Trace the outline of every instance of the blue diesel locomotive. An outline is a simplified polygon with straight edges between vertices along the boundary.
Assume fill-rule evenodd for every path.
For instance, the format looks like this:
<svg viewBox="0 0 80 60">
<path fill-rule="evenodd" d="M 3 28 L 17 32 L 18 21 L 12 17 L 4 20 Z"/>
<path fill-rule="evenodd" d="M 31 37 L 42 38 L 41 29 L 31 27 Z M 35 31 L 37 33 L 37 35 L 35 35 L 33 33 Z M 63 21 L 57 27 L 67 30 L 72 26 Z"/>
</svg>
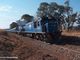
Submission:
<svg viewBox="0 0 80 60">
<path fill-rule="evenodd" d="M 19 21 L 21 20 L 17 21 L 18 27 L 17 27 L 13 29 L 7 30 L 13 32 L 18 32 L 19 34 L 33 38 L 34 38 L 44 41 L 48 41 L 49 42 L 51 40 L 59 38 L 61 34 L 61 28 L 60 30 L 61 25 L 60 24 L 60 20 L 59 19 L 55 19 L 53 16 L 53 18 L 49 17 L 43 17 L 42 19 L 34 20 L 30 22 L 26 23 L 24 22 L 26 21 Z"/>
</svg>

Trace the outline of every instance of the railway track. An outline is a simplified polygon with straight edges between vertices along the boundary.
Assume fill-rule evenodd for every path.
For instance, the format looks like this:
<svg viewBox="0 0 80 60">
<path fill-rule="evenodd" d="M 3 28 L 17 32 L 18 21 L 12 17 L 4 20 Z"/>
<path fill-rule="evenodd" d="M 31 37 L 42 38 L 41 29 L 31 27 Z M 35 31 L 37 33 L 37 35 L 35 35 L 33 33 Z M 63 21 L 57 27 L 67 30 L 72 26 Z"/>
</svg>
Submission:
<svg viewBox="0 0 80 60">
<path fill-rule="evenodd" d="M 21 31 L 23 32 L 15 31 L 17 32 L 9 32 L 11 33 L 15 33 L 19 35 L 21 35 L 25 37 L 29 37 L 30 38 L 39 40 L 44 41 L 48 43 L 48 42 L 51 43 L 53 42 L 50 40 L 53 40 L 53 38 L 49 33 L 43 32 L 25 32 Z M 57 34 L 56 37 L 58 37 Z M 55 38 L 55 37 L 54 36 L 54 38 Z"/>
</svg>

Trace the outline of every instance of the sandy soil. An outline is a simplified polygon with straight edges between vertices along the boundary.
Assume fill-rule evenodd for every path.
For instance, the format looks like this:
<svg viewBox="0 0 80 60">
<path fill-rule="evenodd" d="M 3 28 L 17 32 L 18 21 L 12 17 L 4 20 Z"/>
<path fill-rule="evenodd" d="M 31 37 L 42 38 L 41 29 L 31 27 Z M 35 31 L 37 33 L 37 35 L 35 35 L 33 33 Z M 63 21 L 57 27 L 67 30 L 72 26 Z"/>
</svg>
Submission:
<svg viewBox="0 0 80 60">
<path fill-rule="evenodd" d="M 8 33 L 4 31 L 0 31 L 0 57 L 11 57 L 9 56 L 14 57 L 19 57 L 17 58 L 12 58 L 14 59 L 10 58 L 6 58 L 4 59 L 0 58 L 0 60 L 80 60 L 80 50 L 78 50 L 80 46 L 78 42 L 74 43 L 75 42 L 71 40 L 69 44 L 69 42 L 67 42 L 71 39 L 68 38 L 73 38 L 73 36 L 68 37 L 70 36 L 62 36 L 62 39 L 59 41 L 62 43 L 58 44 L 59 42 L 52 44 L 53 45 L 37 40 L 26 37 L 20 36 L 16 34 L 10 33 Z M 67 39 L 68 41 L 66 41 Z"/>
</svg>

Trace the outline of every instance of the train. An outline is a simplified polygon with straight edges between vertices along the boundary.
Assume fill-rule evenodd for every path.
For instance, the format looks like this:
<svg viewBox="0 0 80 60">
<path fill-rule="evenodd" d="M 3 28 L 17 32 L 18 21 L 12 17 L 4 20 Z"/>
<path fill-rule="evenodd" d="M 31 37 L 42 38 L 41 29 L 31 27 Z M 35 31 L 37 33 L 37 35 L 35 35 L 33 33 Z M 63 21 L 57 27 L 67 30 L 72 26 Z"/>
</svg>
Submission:
<svg viewBox="0 0 80 60">
<path fill-rule="evenodd" d="M 25 21 L 23 20 L 19 20 L 16 22 L 18 25 L 19 26 L 12 29 L 6 30 L 9 32 L 13 32 L 24 36 L 31 37 L 31 38 L 43 41 L 49 42 L 53 42 L 55 40 L 60 38 L 61 34 L 62 31 L 60 27 L 61 27 L 60 23 L 60 19 L 57 19 L 53 17 L 52 18 L 50 17 L 42 17 L 44 18 L 40 18 L 36 20 L 35 19 L 30 22 L 25 23 Z"/>
</svg>

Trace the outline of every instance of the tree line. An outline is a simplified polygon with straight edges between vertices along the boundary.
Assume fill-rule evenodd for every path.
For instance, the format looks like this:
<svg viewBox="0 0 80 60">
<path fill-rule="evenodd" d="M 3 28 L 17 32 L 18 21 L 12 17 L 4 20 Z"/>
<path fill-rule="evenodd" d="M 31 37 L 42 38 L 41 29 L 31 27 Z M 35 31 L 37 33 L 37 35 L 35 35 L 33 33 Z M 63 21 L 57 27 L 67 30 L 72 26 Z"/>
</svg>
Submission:
<svg viewBox="0 0 80 60">
<path fill-rule="evenodd" d="M 80 14 L 77 12 L 74 13 L 73 10 L 74 9 L 67 4 L 70 2 L 65 2 L 64 5 L 57 4 L 56 2 L 46 3 L 48 2 L 44 2 L 40 3 L 40 4 L 38 8 L 36 13 L 37 15 L 37 17 L 43 18 L 41 17 L 46 17 L 50 16 L 55 17 L 56 20 L 59 19 L 62 27 L 64 28 L 62 29 L 69 29 L 73 27 L 74 22 L 78 21 L 78 24 L 80 24 Z M 32 17 L 33 19 L 34 17 L 28 14 L 25 14 L 21 16 L 21 19 L 24 19 L 26 22 L 27 23 L 32 21 Z M 10 24 L 10 28 L 13 28 L 18 26 L 19 25 L 15 22 L 13 22 Z"/>
</svg>

